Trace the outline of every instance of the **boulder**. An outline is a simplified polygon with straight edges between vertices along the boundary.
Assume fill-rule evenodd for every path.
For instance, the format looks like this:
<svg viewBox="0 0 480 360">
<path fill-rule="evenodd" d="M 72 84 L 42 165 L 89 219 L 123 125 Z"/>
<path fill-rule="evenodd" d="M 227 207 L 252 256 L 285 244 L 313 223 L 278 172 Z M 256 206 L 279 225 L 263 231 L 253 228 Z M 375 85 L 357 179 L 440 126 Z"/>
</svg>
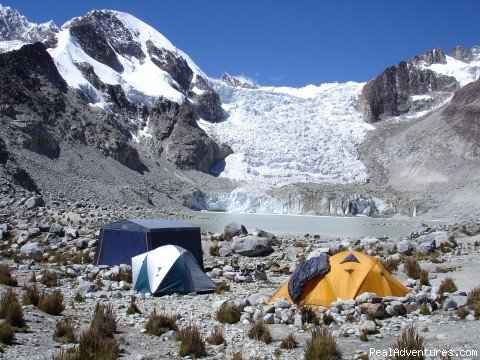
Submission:
<svg viewBox="0 0 480 360">
<path fill-rule="evenodd" d="M 312 252 L 311 251 L 307 257 L 307 261 L 308 260 L 312 258 L 320 256 L 323 253 L 330 255 L 331 253 L 331 249 L 328 247 L 324 247 L 315 249 Z"/>
<path fill-rule="evenodd" d="M 247 305 L 255 306 L 259 304 L 263 304 L 264 302 L 268 301 L 270 297 L 268 294 L 262 293 L 255 293 L 247 298 L 246 301 Z"/>
<path fill-rule="evenodd" d="M 44 243 L 48 245 L 52 245 L 57 244 L 60 242 L 61 242 L 61 238 L 58 235 L 54 233 L 47 233 L 44 239 Z"/>
<path fill-rule="evenodd" d="M 60 224 L 54 223 L 50 225 L 49 232 L 52 233 L 59 235 L 63 234 L 64 229 L 63 228 Z"/>
<path fill-rule="evenodd" d="M 272 234 L 263 230 L 259 229 L 254 229 L 252 233 L 254 235 L 260 237 L 266 238 L 271 240 L 276 239 L 275 235 Z"/>
<path fill-rule="evenodd" d="M 385 310 L 384 305 L 379 303 L 375 304 L 369 303 L 364 303 L 359 305 L 360 308 L 363 314 L 365 314 L 376 317 L 376 318 L 383 317 L 385 312 Z"/>
<path fill-rule="evenodd" d="M 20 254 L 26 256 L 33 254 L 43 254 L 44 250 L 43 246 L 40 243 L 36 242 L 29 242 L 31 243 L 27 243 L 20 248 Z"/>
<path fill-rule="evenodd" d="M 408 240 L 402 240 L 404 241 L 400 241 L 397 245 L 397 252 L 403 255 L 410 255 L 414 249 L 414 246 L 412 242 Z"/>
<path fill-rule="evenodd" d="M 466 306 L 467 304 L 468 297 L 467 296 L 455 295 L 451 295 L 450 297 L 456 304 L 458 308 L 461 307 Z"/>
<path fill-rule="evenodd" d="M 27 199 L 24 204 L 27 209 L 32 209 L 44 205 L 44 201 L 42 197 L 37 195 L 36 195 Z"/>
<path fill-rule="evenodd" d="M 374 321 L 368 320 L 367 320 L 360 325 L 360 331 L 366 334 L 371 334 L 376 333 L 376 325 Z"/>
<path fill-rule="evenodd" d="M 87 293 L 90 293 L 95 292 L 100 290 L 100 287 L 97 285 L 91 282 L 87 281 L 80 283 L 76 290 L 76 293 L 82 295 L 82 296 L 86 296 Z"/>
<path fill-rule="evenodd" d="M 456 310 L 457 308 L 457 303 L 450 297 L 446 297 L 448 298 L 444 299 L 443 306 L 443 310 Z"/>
<path fill-rule="evenodd" d="M 275 318 L 274 314 L 270 313 L 266 314 L 263 318 L 263 322 L 266 324 L 273 324 L 274 322 L 274 318 Z"/>
<path fill-rule="evenodd" d="M 231 248 L 233 252 L 243 256 L 253 257 L 260 256 L 265 256 L 271 254 L 273 251 L 268 239 L 254 236 L 245 236 L 243 237 L 236 237 L 233 241 Z"/>
<path fill-rule="evenodd" d="M 435 239 L 431 236 L 427 235 L 428 236 L 420 236 L 418 240 L 419 240 L 420 244 L 417 247 L 417 251 L 423 254 L 431 253 L 431 252 L 435 251 L 436 245 Z M 419 239 L 422 238 L 424 239 Z"/>
<path fill-rule="evenodd" d="M 276 300 L 275 298 L 274 304 L 275 308 L 281 308 L 283 309 L 290 308 L 291 304 L 287 299 L 283 298 L 277 298 Z"/>
<path fill-rule="evenodd" d="M 228 224 L 227 224 L 224 229 L 224 234 L 231 238 L 242 235 L 247 235 L 248 233 L 245 227 L 246 226 L 244 226 L 237 222 L 232 222 Z"/>
</svg>

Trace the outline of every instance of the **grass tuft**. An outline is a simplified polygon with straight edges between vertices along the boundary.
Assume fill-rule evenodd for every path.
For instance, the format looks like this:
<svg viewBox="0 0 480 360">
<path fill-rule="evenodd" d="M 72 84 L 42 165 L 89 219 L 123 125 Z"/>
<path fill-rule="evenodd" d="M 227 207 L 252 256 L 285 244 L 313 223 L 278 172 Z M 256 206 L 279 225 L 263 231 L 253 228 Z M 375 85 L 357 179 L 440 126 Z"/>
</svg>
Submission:
<svg viewBox="0 0 480 360">
<path fill-rule="evenodd" d="M 424 350 L 424 340 L 412 325 L 404 330 L 394 344 L 393 347 L 397 349 L 404 349 L 411 354 L 413 350 Z M 397 354 L 392 358 L 395 360 L 423 360 L 424 358 L 423 356 L 403 355 Z"/>
<path fill-rule="evenodd" d="M 404 269 L 407 276 L 413 279 L 420 279 L 422 269 L 421 268 L 418 261 L 416 259 L 410 258 L 405 258 L 404 261 Z"/>
<path fill-rule="evenodd" d="M 298 342 L 296 340 L 294 333 L 291 333 L 288 335 L 283 339 L 282 340 L 280 346 L 281 349 L 293 349 L 297 347 L 298 346 Z"/>
<path fill-rule="evenodd" d="M 9 286 L 17 286 L 18 284 L 18 280 L 12 276 L 11 270 L 9 265 L 7 264 L 0 264 L 0 284 L 1 284 Z"/>
<path fill-rule="evenodd" d="M 326 360 L 334 360 L 339 359 L 342 355 L 341 351 L 332 335 L 328 329 L 324 327 L 320 328 L 316 327 L 311 330 L 311 339 L 307 340 L 307 342 L 304 351 L 304 360 L 315 360 L 319 359 Z"/>
<path fill-rule="evenodd" d="M 183 357 L 188 356 L 195 358 L 199 358 L 207 355 L 205 344 L 201 336 L 199 329 L 194 325 L 189 325 L 183 329 L 179 331 L 178 335 L 178 339 L 180 340 L 179 352 L 179 356 Z"/>
<path fill-rule="evenodd" d="M 239 322 L 241 315 L 241 308 L 233 304 L 226 303 L 221 306 L 220 307 L 215 314 L 215 316 L 216 320 L 222 323 L 229 324 L 234 324 Z"/>
<path fill-rule="evenodd" d="M 439 292 L 440 294 L 447 293 L 453 293 L 458 290 L 458 289 L 454 281 L 451 277 L 446 277 L 441 283 L 439 287 Z"/>
<path fill-rule="evenodd" d="M 219 253 L 220 248 L 219 245 L 212 245 L 211 247 L 210 245 L 209 252 L 211 256 L 220 256 L 220 251 Z"/>
<path fill-rule="evenodd" d="M 42 311 L 51 315 L 58 315 L 62 313 L 66 306 L 63 303 L 63 293 L 58 289 L 50 293 L 45 293 L 45 292 L 40 295 L 39 301 L 37 307 Z"/>
<path fill-rule="evenodd" d="M 135 295 L 132 295 L 131 297 L 130 304 L 126 311 L 127 315 L 137 314 L 141 314 L 141 312 L 137 305 L 136 304 L 136 299 Z"/>
<path fill-rule="evenodd" d="M 38 306 L 39 301 L 40 297 L 40 294 L 36 285 L 32 285 L 32 286 L 23 287 L 25 291 L 22 297 L 23 303 L 26 305 L 31 305 Z"/>
<path fill-rule="evenodd" d="M 382 261 L 382 263 L 385 268 L 389 273 L 393 273 L 398 271 L 398 266 L 400 262 L 398 259 L 395 259 L 390 257 L 390 258 L 387 259 Z"/>
<path fill-rule="evenodd" d="M 217 326 L 215 326 L 210 336 L 208 337 L 207 342 L 210 344 L 215 345 L 219 345 L 225 343 L 225 341 L 221 327 Z"/>
<path fill-rule="evenodd" d="M 230 286 L 224 282 L 219 282 L 221 283 L 216 284 L 215 291 L 216 294 L 220 294 L 224 292 L 230 291 Z"/>
<path fill-rule="evenodd" d="M 248 332 L 248 337 L 251 339 L 259 341 L 263 341 L 265 344 L 269 344 L 272 340 L 272 338 L 268 327 L 263 321 L 259 321 L 252 324 L 252 325 Z"/>
<path fill-rule="evenodd" d="M 58 286 L 58 278 L 57 273 L 52 271 L 46 270 L 45 269 L 42 273 L 40 282 L 44 285 L 48 287 L 51 287 Z"/>
<path fill-rule="evenodd" d="M 9 345 L 13 343 L 15 339 L 15 330 L 8 322 L 4 321 L 4 322 L 0 323 L 0 342 L 4 344 Z"/>
<path fill-rule="evenodd" d="M 151 335 L 158 336 L 162 335 L 170 330 L 177 331 L 178 327 L 176 323 L 176 318 L 173 316 L 165 314 L 157 314 L 156 310 L 155 308 L 151 314 L 150 314 L 147 322 L 145 326 L 146 332 Z"/>
<path fill-rule="evenodd" d="M 69 318 L 65 318 L 60 320 L 56 323 L 56 326 L 54 332 L 52 336 L 53 340 L 60 343 L 74 343 L 76 340 L 74 329 L 70 319 Z"/>
<path fill-rule="evenodd" d="M 302 305 L 299 310 L 301 315 L 302 323 L 308 323 L 316 325 L 319 325 L 320 322 L 318 317 L 314 309 L 311 307 L 307 305 Z"/>
<path fill-rule="evenodd" d="M 10 287 L 6 292 L 1 295 L 0 300 L 0 318 L 5 319 L 6 323 L 18 329 L 26 329 L 26 323 L 24 318 L 23 311 L 22 307 L 19 302 L 17 296 L 13 290 Z"/>
<path fill-rule="evenodd" d="M 97 303 L 92 319 L 90 329 L 95 333 L 102 337 L 108 337 L 112 338 L 117 329 L 116 316 L 112 305 L 110 304 L 105 305 L 100 303 Z"/>
</svg>

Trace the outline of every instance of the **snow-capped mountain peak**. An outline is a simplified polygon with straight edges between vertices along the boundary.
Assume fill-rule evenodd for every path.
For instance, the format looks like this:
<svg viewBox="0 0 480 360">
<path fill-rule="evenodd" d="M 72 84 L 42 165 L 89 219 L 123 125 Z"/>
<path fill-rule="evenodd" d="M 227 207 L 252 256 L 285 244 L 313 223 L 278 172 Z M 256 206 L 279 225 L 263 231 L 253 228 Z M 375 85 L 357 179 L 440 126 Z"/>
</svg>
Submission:
<svg viewBox="0 0 480 360">
<path fill-rule="evenodd" d="M 24 44 L 39 41 L 45 42 L 51 40 L 58 29 L 53 21 L 39 24 L 29 22 L 25 16 L 21 15 L 18 11 L 6 6 L 0 5 L 0 43 L 9 42 L 11 41 Z M 3 48 L 8 47 L 4 43 Z"/>
</svg>

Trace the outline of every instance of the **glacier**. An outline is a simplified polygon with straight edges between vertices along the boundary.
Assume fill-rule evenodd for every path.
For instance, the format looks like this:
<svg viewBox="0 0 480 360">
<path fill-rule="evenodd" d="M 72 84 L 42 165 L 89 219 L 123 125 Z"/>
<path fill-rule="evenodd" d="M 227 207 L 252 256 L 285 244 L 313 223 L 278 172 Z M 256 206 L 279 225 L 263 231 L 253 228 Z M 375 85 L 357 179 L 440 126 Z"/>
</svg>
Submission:
<svg viewBox="0 0 480 360">
<path fill-rule="evenodd" d="M 365 182 L 368 178 L 367 168 L 358 158 L 356 146 L 364 140 L 366 133 L 375 127 L 366 123 L 356 107 L 356 101 L 364 84 L 356 82 L 324 84 L 320 86 L 310 85 L 300 89 L 281 87 L 261 87 L 257 89 L 248 89 L 228 86 L 222 82 L 212 80 L 216 91 L 219 95 L 226 113 L 226 120 L 217 124 L 199 120 L 199 124 L 212 138 L 231 147 L 235 153 L 225 158 L 225 164 L 219 164 L 216 170 L 219 176 L 265 188 L 280 186 L 295 182 L 318 182 L 340 183 Z"/>
</svg>

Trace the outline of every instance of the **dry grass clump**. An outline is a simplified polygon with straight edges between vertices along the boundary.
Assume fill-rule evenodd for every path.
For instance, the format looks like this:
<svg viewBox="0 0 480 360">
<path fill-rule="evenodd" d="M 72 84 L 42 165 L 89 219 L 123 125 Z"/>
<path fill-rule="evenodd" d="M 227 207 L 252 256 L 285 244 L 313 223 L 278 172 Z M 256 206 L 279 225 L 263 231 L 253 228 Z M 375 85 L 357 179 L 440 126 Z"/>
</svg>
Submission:
<svg viewBox="0 0 480 360">
<path fill-rule="evenodd" d="M 84 302 L 85 300 L 85 299 L 80 293 L 76 293 L 74 297 L 74 301 L 77 302 Z"/>
<path fill-rule="evenodd" d="M 412 258 L 405 258 L 404 261 L 404 269 L 407 276 L 413 279 L 420 279 L 422 270 L 417 260 Z"/>
<path fill-rule="evenodd" d="M 241 308 L 233 304 L 227 303 L 225 304 L 224 304 L 216 311 L 215 316 L 216 320 L 222 323 L 230 324 L 234 324 L 238 322 L 239 322 L 241 315 Z"/>
<path fill-rule="evenodd" d="M 429 271 L 424 269 L 422 269 L 420 273 L 420 276 L 419 281 L 421 285 L 429 285 Z"/>
<path fill-rule="evenodd" d="M 87 359 L 116 360 L 119 356 L 119 347 L 115 339 L 108 337 L 103 337 L 91 329 L 89 329 L 83 333 L 80 337 L 79 341 L 79 345 L 76 352 L 76 357 L 71 359 L 80 360 Z"/>
<path fill-rule="evenodd" d="M 332 315 L 330 314 L 324 313 L 322 316 L 322 320 L 323 324 L 328 326 L 334 322 L 334 319 Z"/>
<path fill-rule="evenodd" d="M 15 339 L 15 330 L 8 322 L 4 321 L 4 322 L 0 323 L 0 342 L 4 344 L 9 345 L 13 343 Z"/>
<path fill-rule="evenodd" d="M 465 307 L 461 307 L 456 311 L 456 315 L 461 319 L 465 319 L 470 313 Z"/>
<path fill-rule="evenodd" d="M 302 323 L 308 323 L 316 325 L 319 325 L 320 322 L 318 317 L 314 309 L 311 307 L 307 305 L 302 305 L 299 310 L 301 315 Z"/>
<path fill-rule="evenodd" d="M 42 311 L 51 315 L 58 315 L 62 313 L 66 306 L 63 303 L 63 293 L 58 289 L 50 293 L 42 293 L 40 296 L 37 307 Z"/>
<path fill-rule="evenodd" d="M 215 345 L 219 345 L 225 343 L 225 341 L 221 327 L 217 326 L 215 326 L 210 336 L 208 337 L 207 342 L 210 344 Z"/>
<path fill-rule="evenodd" d="M 26 323 L 24 318 L 22 306 L 20 304 L 16 294 L 10 287 L 6 292 L 1 295 L 0 300 L 0 318 L 5 319 L 5 322 L 14 327 L 20 330 L 26 329 Z"/>
<path fill-rule="evenodd" d="M 74 329 L 72 324 L 69 318 L 65 318 L 60 320 L 56 323 L 56 327 L 52 336 L 53 340 L 54 340 L 60 343 L 74 343 L 76 340 Z"/>
<path fill-rule="evenodd" d="M 183 357 L 190 356 L 194 358 L 199 358 L 207 355 L 205 344 L 201 336 L 199 329 L 194 325 L 189 325 L 177 333 L 177 339 L 180 340 L 179 352 L 179 356 Z"/>
<path fill-rule="evenodd" d="M 458 289 L 454 281 L 451 277 L 446 277 L 441 283 L 439 287 L 439 292 L 440 294 L 447 293 L 453 293 L 458 290 Z"/>
<path fill-rule="evenodd" d="M 18 283 L 17 279 L 12 276 L 10 266 L 7 264 L 0 264 L 0 284 L 1 284 L 9 286 L 16 286 L 19 284 Z"/>
<path fill-rule="evenodd" d="M 212 245 L 211 247 L 210 245 L 209 252 L 211 256 L 220 256 L 219 249 L 220 251 L 220 246 L 218 245 Z"/>
<path fill-rule="evenodd" d="M 165 314 L 157 314 L 156 309 L 150 314 L 147 322 L 145 326 L 146 332 L 151 335 L 159 336 L 171 330 L 177 331 L 178 327 L 176 323 L 176 318 L 173 316 Z"/>
<path fill-rule="evenodd" d="M 131 298 L 130 304 L 126 311 L 127 315 L 128 315 L 137 314 L 135 313 L 141 314 L 141 312 L 137 305 L 136 304 L 136 299 L 135 295 L 132 295 Z"/>
<path fill-rule="evenodd" d="M 131 269 L 127 270 L 120 269 L 118 274 L 114 277 L 114 280 L 119 282 L 120 281 L 124 281 L 128 283 L 132 283 L 132 271 Z"/>
<path fill-rule="evenodd" d="M 324 327 L 320 328 L 316 327 L 311 330 L 311 339 L 307 341 L 304 351 L 304 360 L 315 360 L 319 359 L 326 360 L 334 360 L 339 359 L 342 355 L 341 351 L 332 335 L 328 329 Z"/>
<path fill-rule="evenodd" d="M 58 277 L 56 273 L 56 272 L 51 271 L 47 270 L 44 270 L 42 273 L 40 282 L 44 285 L 48 287 L 51 287 L 58 286 Z"/>
<path fill-rule="evenodd" d="M 24 293 L 22 297 L 22 300 L 25 305 L 31 305 L 38 306 L 39 300 L 40 298 L 40 294 L 36 285 L 31 285 L 33 286 L 28 286 L 24 287 L 25 292 Z"/>
<path fill-rule="evenodd" d="M 408 354 L 408 352 L 412 353 L 413 350 L 424 350 L 424 340 L 412 325 L 404 330 L 393 345 L 393 348 L 400 349 L 405 349 Z M 423 360 L 424 358 L 423 356 L 403 355 L 396 354 L 393 358 L 395 360 Z"/>
<path fill-rule="evenodd" d="M 431 312 L 429 307 L 427 301 L 423 301 L 420 306 L 419 310 L 421 315 L 431 315 Z"/>
<path fill-rule="evenodd" d="M 293 349 L 297 347 L 298 346 L 298 342 L 296 340 L 294 333 L 291 333 L 288 335 L 283 339 L 282 340 L 280 346 L 281 349 Z"/>
<path fill-rule="evenodd" d="M 231 360 L 244 360 L 243 353 L 240 351 L 236 351 L 236 352 L 232 354 Z"/>
<path fill-rule="evenodd" d="M 366 332 L 365 331 L 361 331 L 360 334 L 359 338 L 361 342 L 362 341 L 364 342 L 368 341 L 368 337 Z"/>
<path fill-rule="evenodd" d="M 263 341 L 265 344 L 269 344 L 272 340 L 272 338 L 268 327 L 263 321 L 259 321 L 252 324 L 252 325 L 248 332 L 248 337 L 251 339 L 259 341 Z"/>
<path fill-rule="evenodd" d="M 382 261 L 382 263 L 385 268 L 388 272 L 393 273 L 398 271 L 398 266 L 400 262 L 400 260 L 393 258 L 390 257 Z"/>
<path fill-rule="evenodd" d="M 306 248 L 307 246 L 307 244 L 305 242 L 301 241 L 295 241 L 293 245 L 295 247 L 302 248 Z"/>
<path fill-rule="evenodd" d="M 475 317 L 480 318 L 480 286 L 477 286 L 479 287 L 474 288 L 467 298 L 467 305 L 472 311 L 473 309 L 474 315 Z"/>
<path fill-rule="evenodd" d="M 112 305 L 110 304 L 105 305 L 100 303 L 97 303 L 92 319 L 91 323 L 90 328 L 94 333 L 102 337 L 113 337 L 113 336 L 117 329 L 116 318 L 115 312 Z"/>
<path fill-rule="evenodd" d="M 216 284 L 215 291 L 216 294 L 220 294 L 224 292 L 230 291 L 230 286 L 224 282 L 219 282 L 221 283 Z"/>
</svg>

